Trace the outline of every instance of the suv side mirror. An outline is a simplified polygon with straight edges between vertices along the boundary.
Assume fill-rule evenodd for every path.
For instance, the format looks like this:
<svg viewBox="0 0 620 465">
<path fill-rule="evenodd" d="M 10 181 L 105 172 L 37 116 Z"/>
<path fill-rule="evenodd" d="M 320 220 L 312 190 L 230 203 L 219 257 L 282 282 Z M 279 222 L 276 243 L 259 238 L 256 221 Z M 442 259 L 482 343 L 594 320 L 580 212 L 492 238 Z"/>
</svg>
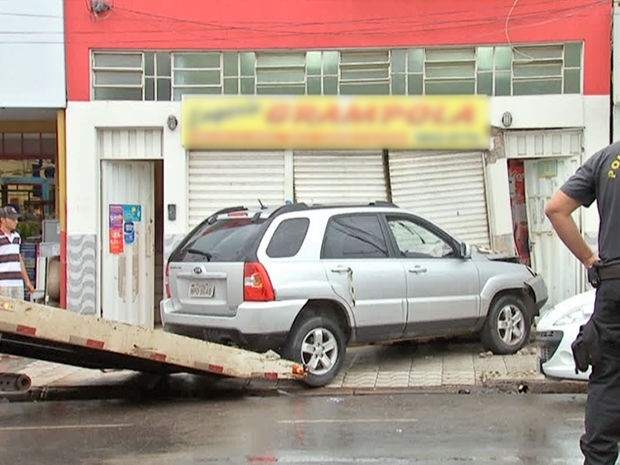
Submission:
<svg viewBox="0 0 620 465">
<path fill-rule="evenodd" d="M 460 256 L 463 258 L 471 258 L 471 248 L 469 244 L 463 242 L 459 244 L 459 248 Z"/>
</svg>

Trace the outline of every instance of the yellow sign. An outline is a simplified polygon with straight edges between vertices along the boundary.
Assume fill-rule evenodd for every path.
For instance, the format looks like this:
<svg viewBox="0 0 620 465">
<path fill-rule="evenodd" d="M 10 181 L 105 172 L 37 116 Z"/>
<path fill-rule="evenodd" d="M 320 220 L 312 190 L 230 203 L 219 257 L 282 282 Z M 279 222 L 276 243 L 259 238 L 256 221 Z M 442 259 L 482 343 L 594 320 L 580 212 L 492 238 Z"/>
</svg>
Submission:
<svg viewBox="0 0 620 465">
<path fill-rule="evenodd" d="M 438 149 L 485 149 L 489 147 L 489 134 L 490 128 L 487 96 L 466 96 L 306 96 L 300 97 L 276 96 L 185 96 L 182 102 L 181 130 L 183 146 L 189 149 Z"/>
</svg>

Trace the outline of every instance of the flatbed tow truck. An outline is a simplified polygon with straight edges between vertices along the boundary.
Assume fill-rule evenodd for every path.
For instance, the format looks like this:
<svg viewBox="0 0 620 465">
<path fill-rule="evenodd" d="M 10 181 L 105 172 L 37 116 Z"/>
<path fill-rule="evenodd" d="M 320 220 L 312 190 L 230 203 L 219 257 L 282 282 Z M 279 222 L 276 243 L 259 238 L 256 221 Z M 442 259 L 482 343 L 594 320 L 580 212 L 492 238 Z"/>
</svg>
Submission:
<svg viewBox="0 0 620 465">
<path fill-rule="evenodd" d="M 282 359 L 274 352 L 260 353 L 165 332 L 160 329 L 149 329 L 125 323 L 82 314 L 33 302 L 0 297 L 0 353 L 94 369 L 123 369 L 156 374 L 184 373 L 199 374 L 214 374 L 230 377 L 250 379 L 257 378 L 274 380 L 285 379 L 303 379 L 305 369 L 301 364 Z M 30 380 L 20 373 L 0 373 L 0 391 L 22 391 L 30 387 Z"/>
</svg>

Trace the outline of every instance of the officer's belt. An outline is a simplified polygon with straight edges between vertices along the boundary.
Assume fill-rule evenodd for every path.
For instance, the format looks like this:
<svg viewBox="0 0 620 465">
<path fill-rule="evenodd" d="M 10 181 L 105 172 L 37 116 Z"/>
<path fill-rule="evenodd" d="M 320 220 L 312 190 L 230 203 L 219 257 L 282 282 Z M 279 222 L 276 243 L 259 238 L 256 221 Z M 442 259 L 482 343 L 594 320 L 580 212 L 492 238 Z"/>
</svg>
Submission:
<svg viewBox="0 0 620 465">
<path fill-rule="evenodd" d="M 597 273 L 598 271 L 598 276 L 601 281 L 607 280 L 620 279 L 620 264 L 614 264 L 612 265 L 602 266 L 598 268 Z"/>
</svg>

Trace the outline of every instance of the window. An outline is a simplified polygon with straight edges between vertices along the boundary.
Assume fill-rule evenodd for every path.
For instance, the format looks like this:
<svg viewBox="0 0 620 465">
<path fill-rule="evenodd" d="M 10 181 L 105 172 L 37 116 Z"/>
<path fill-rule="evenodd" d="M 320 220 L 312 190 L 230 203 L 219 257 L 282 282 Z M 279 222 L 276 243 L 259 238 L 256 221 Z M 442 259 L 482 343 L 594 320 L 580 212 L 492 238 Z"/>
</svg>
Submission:
<svg viewBox="0 0 620 465">
<path fill-rule="evenodd" d="M 57 149 L 57 141 L 55 133 L 6 133 L 0 133 L 0 154 L 6 158 L 13 158 L 17 159 L 24 158 L 31 158 L 50 159 L 55 160 Z"/>
<path fill-rule="evenodd" d="M 215 52 L 207 53 L 173 53 L 173 60 L 172 78 L 173 86 L 173 100 L 180 100 L 184 94 L 222 94 L 222 63 L 221 65 L 222 54 Z"/>
<path fill-rule="evenodd" d="M 369 94 L 390 95 L 390 76 L 389 72 L 390 64 L 390 55 L 389 50 L 376 50 L 354 51 L 349 50 L 340 52 L 340 77 L 339 88 L 340 94 Z"/>
<path fill-rule="evenodd" d="M 414 258 L 438 258 L 452 255 L 454 252 L 453 248 L 432 231 L 408 218 L 398 217 L 388 217 L 388 223 L 393 235 L 400 253 L 403 257 Z"/>
<path fill-rule="evenodd" d="M 92 57 L 92 69 L 93 99 L 98 100 L 143 100 L 143 54 L 140 52 L 109 53 L 95 52 Z"/>
<path fill-rule="evenodd" d="M 563 45 L 555 45 L 551 46 L 525 46 L 513 47 L 512 51 L 513 95 L 554 94 L 562 93 L 563 77 Z"/>
<path fill-rule="evenodd" d="M 243 260 L 245 256 L 245 246 L 250 243 L 255 235 L 260 233 L 261 224 L 264 220 L 254 222 L 249 218 L 244 217 L 233 219 L 224 219 L 211 222 L 205 221 L 189 235 L 180 248 L 172 254 L 170 260 L 189 262 L 218 262 Z"/>
<path fill-rule="evenodd" d="M 261 52 L 256 54 L 256 94 L 275 94 L 304 95 L 306 92 L 306 53 L 303 51 L 295 52 Z"/>
<path fill-rule="evenodd" d="M 475 94 L 476 60 L 476 50 L 473 46 L 467 48 L 444 48 L 439 49 L 431 48 L 425 50 L 424 73 L 424 90 L 425 94 Z"/>
<path fill-rule="evenodd" d="M 274 233 L 266 250 L 268 256 L 274 258 L 293 257 L 298 253 L 304 241 L 309 225 L 309 220 L 306 218 L 294 218 L 296 219 L 285 220 L 280 223 Z"/>
<path fill-rule="evenodd" d="M 424 49 L 420 48 L 416 49 L 409 49 L 407 52 L 407 93 L 410 95 L 422 95 L 424 92 Z"/>
<path fill-rule="evenodd" d="M 255 95 L 255 79 L 256 57 L 254 52 L 223 52 L 223 93 L 227 95 L 239 95 L 237 94 L 251 95 Z"/>
<path fill-rule="evenodd" d="M 306 56 L 307 90 L 307 95 L 338 95 L 338 80 L 339 58 L 340 53 L 337 51 L 307 51 Z"/>
<path fill-rule="evenodd" d="M 170 54 L 167 52 L 145 52 L 145 100 L 167 101 L 171 99 L 171 71 Z"/>
<path fill-rule="evenodd" d="M 134 100 L 161 101 L 180 100 L 184 94 L 273 95 L 431 95 L 479 94 L 497 96 L 582 93 L 582 42 L 560 44 L 530 45 L 493 45 L 462 47 L 436 47 L 400 49 L 251 51 L 95 51 L 92 55 L 92 99 L 97 100 Z"/>
<path fill-rule="evenodd" d="M 321 256 L 323 258 L 359 259 L 364 258 L 381 258 L 389 256 L 385 238 L 376 215 L 369 214 L 367 215 L 347 215 L 334 217 L 329 220 L 326 230 Z"/>
<path fill-rule="evenodd" d="M 563 93 L 568 94 L 574 93 L 578 94 L 581 93 L 581 67 L 582 63 L 581 52 L 582 48 L 581 43 L 567 43 L 564 47 L 564 73 L 563 80 L 564 84 Z"/>
</svg>

